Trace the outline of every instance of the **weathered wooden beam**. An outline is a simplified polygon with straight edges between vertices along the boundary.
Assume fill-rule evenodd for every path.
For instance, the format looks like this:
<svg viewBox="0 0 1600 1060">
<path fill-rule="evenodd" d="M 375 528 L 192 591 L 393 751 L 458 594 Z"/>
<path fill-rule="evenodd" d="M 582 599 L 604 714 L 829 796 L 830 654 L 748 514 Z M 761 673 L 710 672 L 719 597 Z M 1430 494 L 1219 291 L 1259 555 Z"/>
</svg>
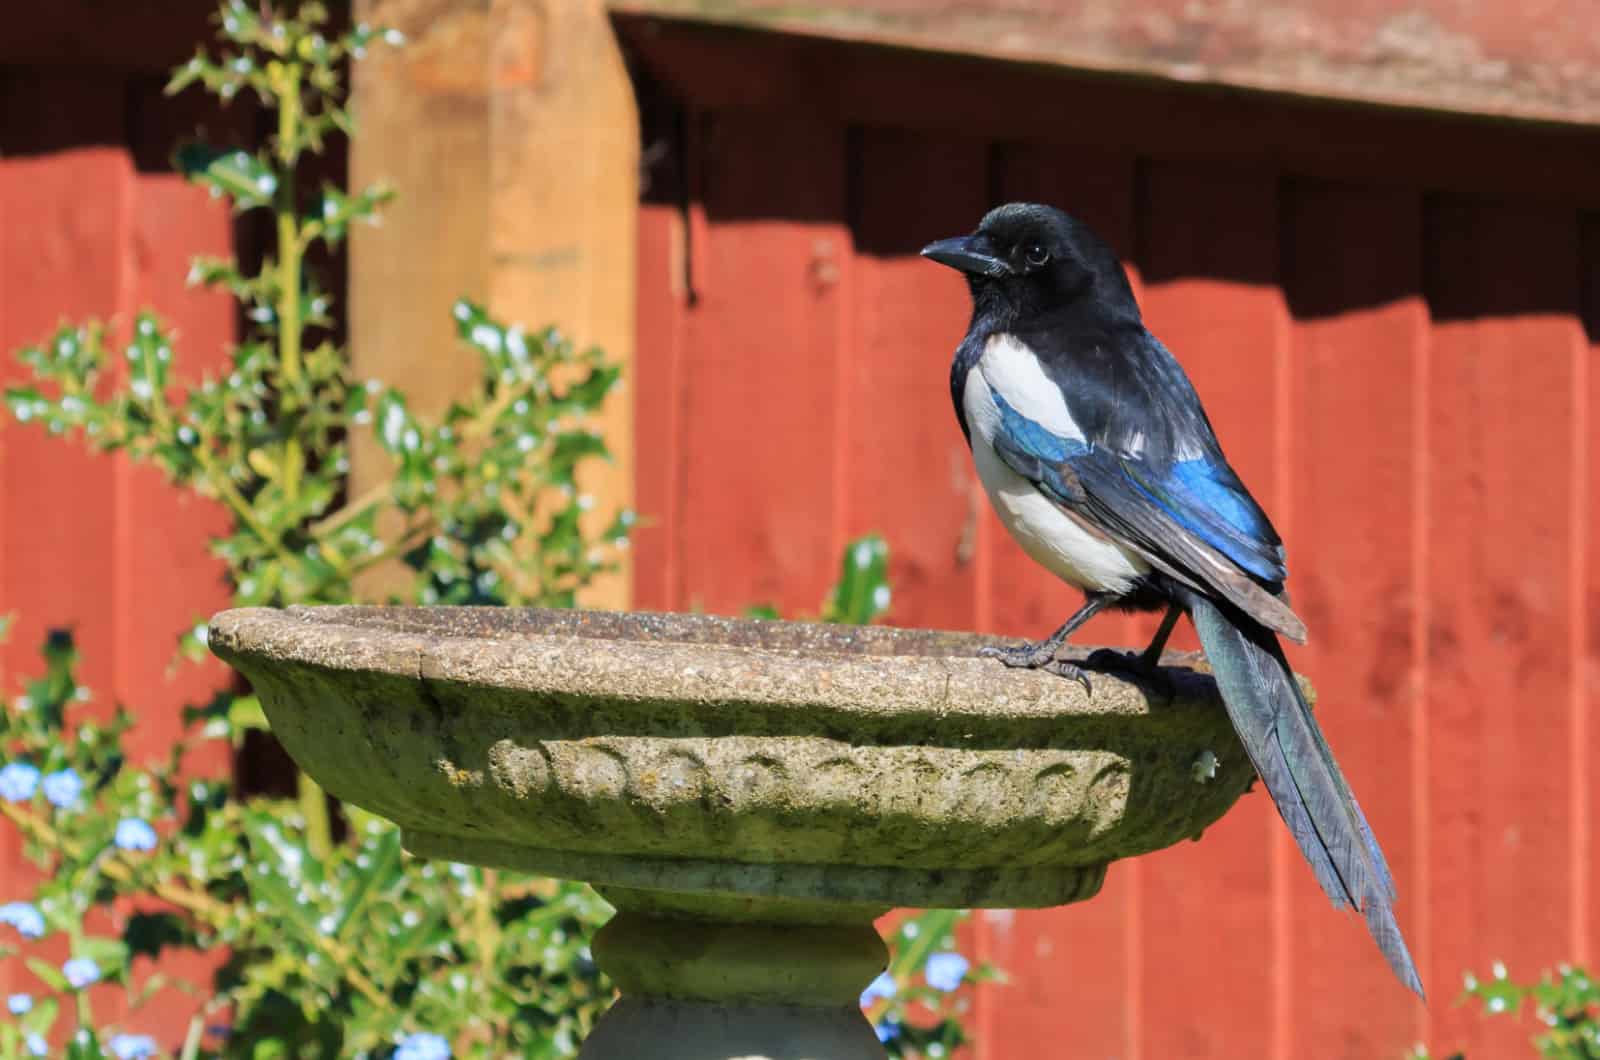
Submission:
<svg viewBox="0 0 1600 1060">
<path fill-rule="evenodd" d="M 351 146 L 352 184 L 388 179 L 401 191 L 380 229 L 359 232 L 351 245 L 351 341 L 357 374 L 381 377 L 415 394 L 419 409 L 435 413 L 476 382 L 477 364 L 455 340 L 450 306 L 460 296 L 486 300 L 496 315 L 532 326 L 556 325 L 577 343 L 599 345 L 631 375 L 634 341 L 635 262 L 638 197 L 638 126 L 632 88 L 601 0 L 359 0 L 358 17 L 405 32 L 409 45 L 357 65 L 354 101 L 361 127 Z M 632 398 L 626 386 L 608 401 L 598 422 L 615 456 L 615 462 L 580 483 L 595 499 L 596 522 L 632 500 Z M 626 607 L 631 576 L 626 570 L 594 587 L 582 601 L 591 606 Z M 354 489 L 362 490 L 387 473 L 387 460 L 370 446 L 353 453 Z"/>
<path fill-rule="evenodd" d="M 1600 183 L 1595 177 L 1600 126 L 1524 122 L 1277 96 L 1208 86 L 1192 86 L 876 45 L 862 45 L 678 19 L 618 15 L 614 20 L 633 61 L 667 92 L 699 108 L 757 111 L 794 107 L 802 99 L 806 113 L 849 125 L 980 136 L 994 142 L 1049 143 L 1073 148 L 1134 150 L 1143 157 L 1248 166 L 1351 182 L 1600 207 Z"/>
<path fill-rule="evenodd" d="M 1188 0 L 1037 0 L 1024 4 L 1007 0 L 823 0 L 797 4 L 782 0 L 609 0 L 612 11 L 1070 68 L 1341 100 L 1523 119 L 1586 124 L 1600 123 L 1600 36 L 1595 35 L 1595 0 L 1554 0 L 1536 5 L 1455 0 L 1396 0 L 1356 5 L 1340 0 L 1281 0 L 1271 3 L 1211 3 Z"/>
</svg>

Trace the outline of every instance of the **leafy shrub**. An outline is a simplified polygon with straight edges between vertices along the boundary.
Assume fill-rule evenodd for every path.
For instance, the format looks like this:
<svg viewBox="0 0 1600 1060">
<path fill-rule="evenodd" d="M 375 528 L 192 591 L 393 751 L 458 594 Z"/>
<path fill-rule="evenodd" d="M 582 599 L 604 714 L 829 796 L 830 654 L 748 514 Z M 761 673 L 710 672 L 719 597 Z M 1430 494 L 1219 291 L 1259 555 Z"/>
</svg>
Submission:
<svg viewBox="0 0 1600 1060">
<path fill-rule="evenodd" d="M 44 1053 L 53 1034 L 74 1060 L 165 1056 L 279 1058 L 568 1057 L 613 996 L 585 941 L 610 910 L 586 885 L 406 858 L 393 825 L 351 806 L 335 821 L 321 792 L 302 776 L 296 800 L 244 796 L 228 779 L 187 776 L 183 753 L 201 739 L 240 741 L 264 722 L 256 699 L 232 689 L 185 713 L 186 735 L 162 761 L 130 762 L 122 746 L 134 714 L 97 702 L 77 682 L 72 641 L 58 634 L 45 645 L 42 673 L 0 711 L 0 815 L 19 831 L 40 877 L 31 899 L 0 903 L 0 956 L 20 952 L 39 987 L 10 997 L 0 1020 L 0 1060 Z M 410 571 L 404 602 L 566 605 L 627 546 L 632 512 L 591 515 L 582 469 L 608 452 L 589 420 L 617 380 L 618 369 L 597 350 L 578 350 L 553 330 L 526 332 L 463 300 L 454 307 L 459 339 L 480 364 L 478 387 L 435 418 L 420 417 L 397 389 L 353 377 L 333 335 L 334 307 L 306 264 L 314 246 L 336 247 L 352 225 L 372 221 L 390 191 L 306 187 L 305 164 L 353 126 L 342 101 L 347 64 L 398 35 L 363 25 L 331 35 L 323 6 L 305 2 L 292 14 L 226 0 L 218 18 L 223 54 L 199 55 L 175 72 L 171 92 L 196 83 L 225 101 L 250 93 L 277 115 L 276 132 L 261 149 L 193 145 L 178 152 L 180 169 L 238 212 L 269 212 L 277 238 L 271 256 L 252 274 L 232 260 L 196 259 L 189 279 L 237 298 L 249 323 L 224 372 L 185 383 L 175 338 L 155 313 L 142 312 L 125 332 L 116 322 L 71 324 L 20 356 L 31 378 L 4 395 L 14 419 L 159 468 L 175 487 L 213 499 L 232 516 L 229 532 L 213 541 L 238 605 L 342 602 L 358 597 L 358 576 L 385 562 Z M 956 915 L 941 912 L 901 925 L 894 1005 L 867 1002 L 902 1029 L 886 1036 L 900 1055 L 938 1055 L 960 1040 L 959 1004 L 945 988 L 968 978 L 942 947 Z M 869 538 L 848 548 L 841 582 L 823 606 L 830 621 L 871 621 L 888 603 L 883 542 Z M 195 1010 L 182 1041 L 158 1043 L 141 1029 L 140 1005 L 165 988 L 192 994 Z M 389 476 L 359 496 L 347 496 L 350 437 L 367 430 L 393 463 Z M 208 983 L 171 976 L 163 959 L 178 950 L 212 955 Z M 96 1002 L 120 987 L 128 1018 L 99 1019 Z M 203 655 L 205 628 L 198 618 L 180 646 L 191 658 Z M 65 961 L 45 960 L 36 939 L 64 937 Z M 935 1022 L 919 1029 L 906 1017 L 909 1000 Z"/>
<path fill-rule="evenodd" d="M 1585 969 L 1567 963 L 1543 972 L 1537 982 L 1519 983 L 1511 979 L 1504 964 L 1496 961 L 1487 980 L 1468 972 L 1463 999 L 1481 1002 L 1483 1014 L 1497 1017 L 1521 1015 L 1525 1004 L 1531 1001 L 1534 1015 L 1543 1028 L 1531 1039 L 1537 1055 L 1555 1060 L 1600 1060 L 1600 986 Z M 1410 1060 L 1430 1060 L 1430 1053 L 1420 1044 L 1412 1053 Z M 1464 1053 L 1450 1054 L 1447 1060 L 1464 1060 Z"/>
</svg>

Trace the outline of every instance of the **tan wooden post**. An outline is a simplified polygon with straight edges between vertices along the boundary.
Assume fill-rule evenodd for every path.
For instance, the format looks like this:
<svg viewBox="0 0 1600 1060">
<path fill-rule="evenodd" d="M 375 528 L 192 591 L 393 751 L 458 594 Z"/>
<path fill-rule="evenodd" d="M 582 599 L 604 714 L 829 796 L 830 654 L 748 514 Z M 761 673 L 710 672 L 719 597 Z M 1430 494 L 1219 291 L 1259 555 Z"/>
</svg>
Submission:
<svg viewBox="0 0 1600 1060">
<path fill-rule="evenodd" d="M 381 50 L 356 67 L 354 103 L 360 128 L 351 148 L 351 185 L 389 179 L 400 190 L 381 227 L 356 233 L 351 247 L 351 346 L 357 375 L 377 376 L 407 389 L 421 411 L 436 412 L 475 380 L 475 361 L 455 341 L 450 308 L 458 296 L 484 299 L 498 316 L 533 328 L 553 323 L 580 345 L 599 345 L 624 366 L 624 384 L 609 400 L 599 421 L 616 461 L 581 484 L 594 497 L 596 523 L 633 500 L 632 371 L 634 348 L 639 133 L 633 91 L 601 0 L 357 0 L 358 18 L 404 32 L 409 43 L 397 51 Z M 585 606 L 626 608 L 632 579 L 626 569 L 583 595 Z M 351 458 L 356 492 L 387 474 L 387 459 L 373 447 L 357 447 Z"/>
</svg>

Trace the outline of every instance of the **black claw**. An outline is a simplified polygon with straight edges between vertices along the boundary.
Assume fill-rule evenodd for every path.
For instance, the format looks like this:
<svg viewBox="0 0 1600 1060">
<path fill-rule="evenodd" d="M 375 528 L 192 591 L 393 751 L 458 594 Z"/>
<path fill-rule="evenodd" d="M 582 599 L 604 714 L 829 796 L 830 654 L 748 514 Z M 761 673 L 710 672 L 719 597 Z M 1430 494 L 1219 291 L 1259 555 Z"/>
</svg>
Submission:
<svg viewBox="0 0 1600 1060">
<path fill-rule="evenodd" d="M 1092 696 L 1093 692 L 1091 680 L 1087 672 L 1082 668 L 1072 663 L 1062 660 L 1052 660 L 1042 668 L 1048 672 L 1066 678 L 1078 681 L 1083 687 L 1088 695 Z"/>
</svg>

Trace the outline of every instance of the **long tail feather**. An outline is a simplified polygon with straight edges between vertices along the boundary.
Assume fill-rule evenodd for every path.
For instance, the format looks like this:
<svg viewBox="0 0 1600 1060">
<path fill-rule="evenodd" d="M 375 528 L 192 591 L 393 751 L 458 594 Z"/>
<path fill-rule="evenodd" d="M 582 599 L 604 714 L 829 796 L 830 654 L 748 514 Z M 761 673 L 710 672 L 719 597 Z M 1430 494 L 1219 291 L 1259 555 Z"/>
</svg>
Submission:
<svg viewBox="0 0 1600 1060">
<path fill-rule="evenodd" d="M 1421 997 L 1422 984 L 1392 912 L 1395 893 L 1392 875 L 1365 817 L 1301 693 L 1274 634 L 1233 608 L 1192 592 L 1185 603 L 1214 672 L 1231 719 L 1252 762 L 1322 888 L 1337 907 L 1352 906 L 1363 912 L 1369 931 L 1396 975 Z"/>
</svg>

